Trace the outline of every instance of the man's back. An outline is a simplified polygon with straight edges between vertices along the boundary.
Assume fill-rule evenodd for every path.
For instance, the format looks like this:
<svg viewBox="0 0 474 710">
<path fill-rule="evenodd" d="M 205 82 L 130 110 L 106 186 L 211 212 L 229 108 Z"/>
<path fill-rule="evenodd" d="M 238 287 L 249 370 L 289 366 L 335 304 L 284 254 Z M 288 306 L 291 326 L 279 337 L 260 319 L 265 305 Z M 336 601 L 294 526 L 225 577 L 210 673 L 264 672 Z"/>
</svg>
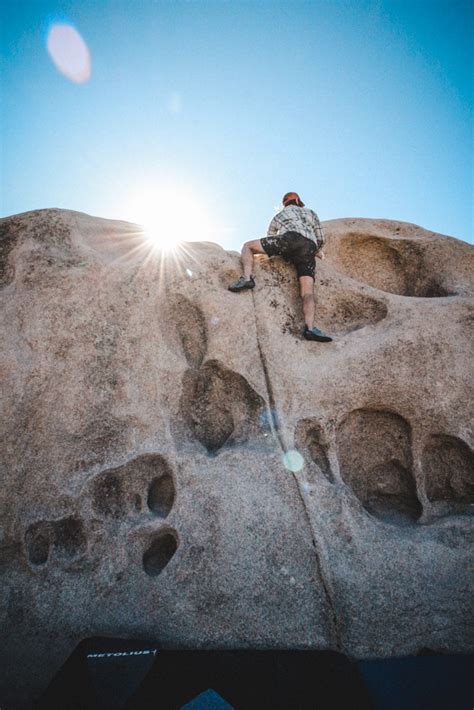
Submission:
<svg viewBox="0 0 474 710">
<path fill-rule="evenodd" d="M 269 257 L 277 256 L 294 265 L 299 282 L 305 322 L 303 337 L 307 340 L 331 342 L 333 338 L 314 326 L 314 289 L 316 258 L 324 259 L 322 248 L 325 241 L 324 234 L 318 216 L 313 210 L 306 208 L 299 195 L 294 192 L 287 192 L 282 199 L 284 208 L 274 216 L 269 226 L 267 236 L 245 242 L 242 248 L 243 275 L 236 282 L 227 288 L 233 292 L 239 292 L 255 288 L 255 279 L 252 273 L 254 254 L 265 254 Z"/>
<path fill-rule="evenodd" d="M 324 234 L 318 216 L 312 209 L 295 205 L 288 205 L 275 215 L 270 224 L 268 229 L 267 236 L 277 236 L 289 231 L 294 231 L 313 241 L 317 244 L 318 249 L 321 249 L 325 241 Z"/>
</svg>

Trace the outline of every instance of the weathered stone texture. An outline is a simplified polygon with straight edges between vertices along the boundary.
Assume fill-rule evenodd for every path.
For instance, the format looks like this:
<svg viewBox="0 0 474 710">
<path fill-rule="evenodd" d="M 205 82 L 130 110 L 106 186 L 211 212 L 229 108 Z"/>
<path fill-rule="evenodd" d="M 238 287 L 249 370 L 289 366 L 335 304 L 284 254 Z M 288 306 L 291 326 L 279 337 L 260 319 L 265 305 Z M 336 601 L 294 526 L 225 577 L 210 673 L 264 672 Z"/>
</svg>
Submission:
<svg viewBox="0 0 474 710">
<path fill-rule="evenodd" d="M 2 655 L 5 707 L 26 706 L 83 637 L 98 635 L 155 638 L 171 648 L 302 648 L 335 649 L 356 657 L 384 657 L 415 653 L 422 648 L 455 653 L 472 649 L 472 597 L 473 484 L 472 393 L 473 249 L 467 243 L 406 223 L 387 220 L 345 219 L 326 221 L 327 259 L 316 263 L 317 324 L 334 335 L 332 344 L 302 340 L 302 316 L 293 268 L 279 259 L 258 261 L 256 290 L 234 295 L 225 288 L 240 272 L 239 255 L 209 243 L 187 244 L 176 257 L 150 253 L 137 226 L 49 208 L 0 220 L 3 288 L 3 478 L 1 490 Z M 305 463 L 294 472 L 285 467 L 284 453 L 296 449 Z"/>
</svg>

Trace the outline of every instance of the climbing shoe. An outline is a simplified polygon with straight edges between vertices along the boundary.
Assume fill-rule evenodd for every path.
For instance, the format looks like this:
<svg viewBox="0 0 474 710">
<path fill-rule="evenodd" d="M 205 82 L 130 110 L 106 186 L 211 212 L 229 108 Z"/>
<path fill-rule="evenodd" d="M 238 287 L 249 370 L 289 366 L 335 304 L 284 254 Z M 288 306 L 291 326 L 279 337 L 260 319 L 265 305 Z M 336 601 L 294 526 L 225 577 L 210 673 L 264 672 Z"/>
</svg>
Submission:
<svg viewBox="0 0 474 710">
<path fill-rule="evenodd" d="M 254 277 L 252 275 L 248 280 L 243 276 L 241 276 L 238 281 L 234 284 L 228 287 L 228 291 L 229 290 L 233 292 L 238 292 L 247 289 L 254 289 L 255 285 Z"/>
<path fill-rule="evenodd" d="M 311 340 L 323 342 L 327 342 L 332 341 L 332 337 L 323 333 L 323 332 L 316 327 L 309 329 L 306 325 L 303 333 L 304 339 Z"/>
</svg>

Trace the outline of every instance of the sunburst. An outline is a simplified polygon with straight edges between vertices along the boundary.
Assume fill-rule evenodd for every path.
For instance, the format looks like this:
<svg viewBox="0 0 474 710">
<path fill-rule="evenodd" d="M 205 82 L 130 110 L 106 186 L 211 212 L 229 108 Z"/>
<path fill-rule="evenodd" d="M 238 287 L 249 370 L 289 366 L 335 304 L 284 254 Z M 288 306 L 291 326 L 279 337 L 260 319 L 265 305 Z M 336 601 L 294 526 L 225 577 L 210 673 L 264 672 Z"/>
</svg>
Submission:
<svg viewBox="0 0 474 710">
<path fill-rule="evenodd" d="M 171 186 L 162 187 L 158 185 L 143 187 L 134 191 L 126 208 L 127 218 L 143 227 L 143 237 L 153 249 L 162 252 L 175 251 L 183 242 L 194 241 L 208 241 L 214 239 L 217 233 L 217 226 L 212 212 L 198 196 L 191 190 L 183 187 Z"/>
</svg>

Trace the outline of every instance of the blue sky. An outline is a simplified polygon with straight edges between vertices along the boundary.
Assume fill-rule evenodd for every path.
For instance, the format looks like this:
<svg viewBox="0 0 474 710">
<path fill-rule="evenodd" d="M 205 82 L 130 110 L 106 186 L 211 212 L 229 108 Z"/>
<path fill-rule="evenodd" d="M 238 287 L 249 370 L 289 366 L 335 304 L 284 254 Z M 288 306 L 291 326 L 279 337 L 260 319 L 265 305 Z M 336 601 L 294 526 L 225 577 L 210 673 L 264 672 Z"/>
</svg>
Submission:
<svg viewBox="0 0 474 710">
<path fill-rule="evenodd" d="M 283 193 L 295 189 L 323 220 L 341 217 L 372 217 L 407 221 L 472 242 L 473 154 L 472 111 L 473 77 L 473 3 L 454 0 L 366 1 L 186 1 L 152 2 L 148 0 L 0 0 L 2 11 L 2 91 L 1 216 L 44 207 L 61 207 L 117 219 L 130 219 L 130 195 L 145 188 L 160 191 L 160 186 L 194 195 L 217 220 L 218 232 L 210 238 L 228 248 L 239 249 L 242 241 L 263 236 Z M 47 35 L 54 23 L 71 23 L 85 40 L 93 61 L 89 81 L 75 84 L 58 71 L 47 50 Z M 193 211 L 192 202 L 183 201 L 183 210 Z"/>
</svg>

